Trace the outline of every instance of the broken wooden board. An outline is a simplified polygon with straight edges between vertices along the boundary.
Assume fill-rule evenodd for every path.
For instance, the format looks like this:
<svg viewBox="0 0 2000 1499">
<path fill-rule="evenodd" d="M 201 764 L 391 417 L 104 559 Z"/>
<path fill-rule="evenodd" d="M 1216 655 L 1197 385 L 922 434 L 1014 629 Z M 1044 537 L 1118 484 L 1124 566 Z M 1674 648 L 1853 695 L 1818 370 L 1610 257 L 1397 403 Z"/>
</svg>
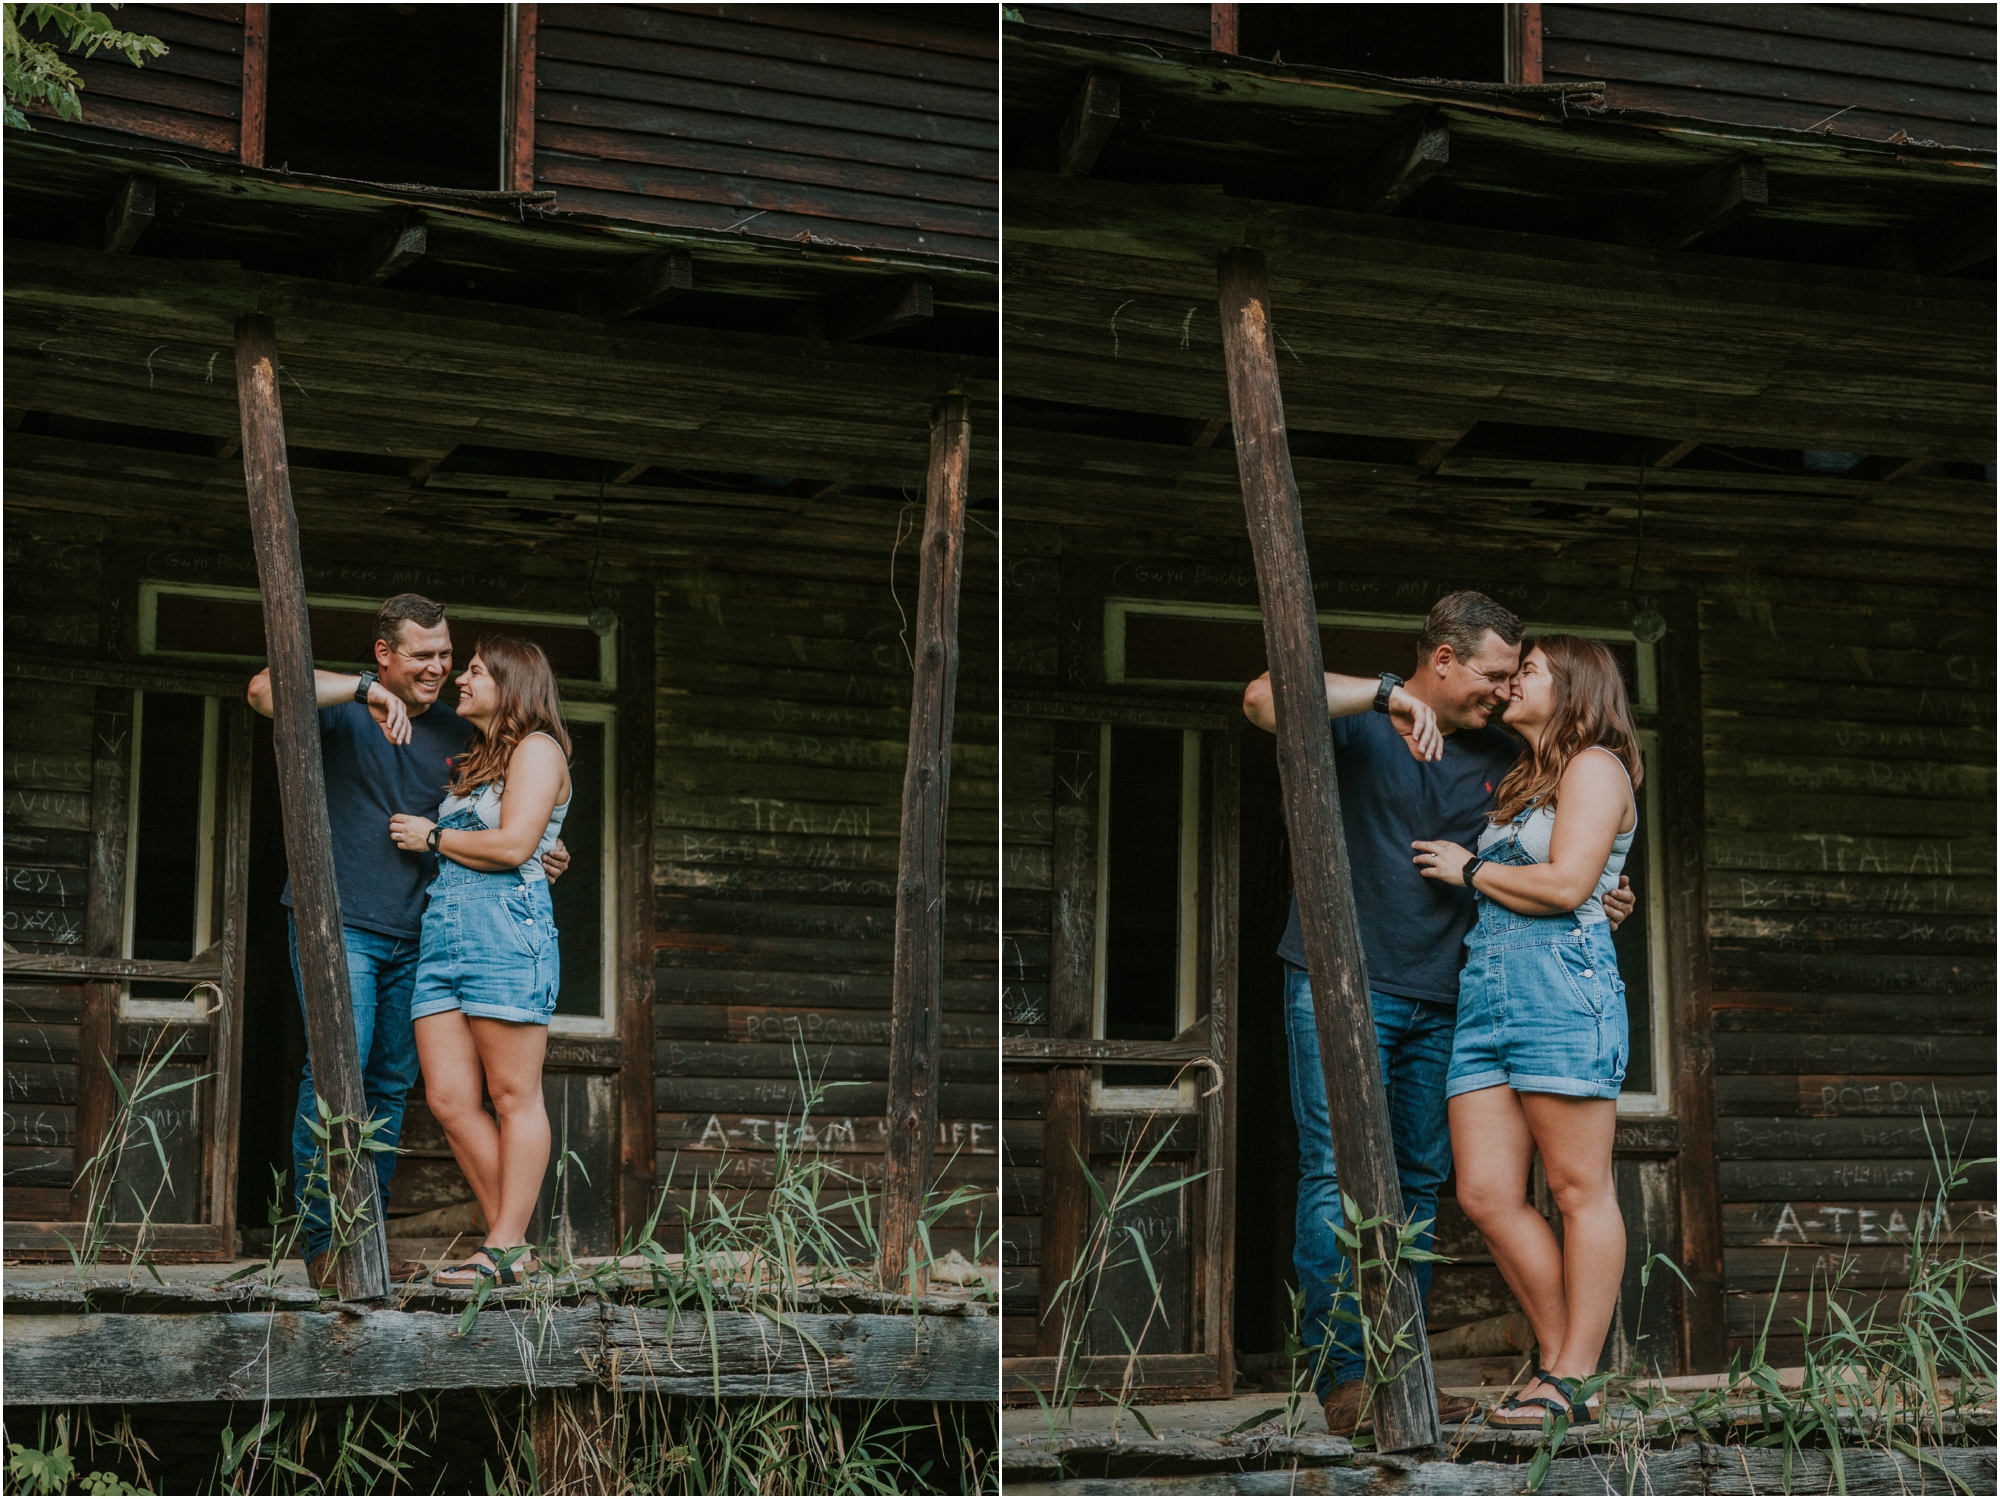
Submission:
<svg viewBox="0 0 2000 1499">
<path fill-rule="evenodd" d="M 442 1389 L 565 1388 L 613 1381 L 620 1390 L 712 1398 L 924 1399 L 949 1403 L 997 1399 L 998 1325 L 992 1318 L 801 1314 L 770 1317 L 746 1312 L 693 1313 L 592 1303 L 568 1307 L 519 1303 L 481 1311 L 463 1336 L 453 1313 L 383 1310 L 232 1312 L 220 1314 L 14 1314 L 4 1320 L 4 1345 L 10 1401 L 23 1404 L 136 1404 L 217 1400 L 340 1398 Z"/>
</svg>

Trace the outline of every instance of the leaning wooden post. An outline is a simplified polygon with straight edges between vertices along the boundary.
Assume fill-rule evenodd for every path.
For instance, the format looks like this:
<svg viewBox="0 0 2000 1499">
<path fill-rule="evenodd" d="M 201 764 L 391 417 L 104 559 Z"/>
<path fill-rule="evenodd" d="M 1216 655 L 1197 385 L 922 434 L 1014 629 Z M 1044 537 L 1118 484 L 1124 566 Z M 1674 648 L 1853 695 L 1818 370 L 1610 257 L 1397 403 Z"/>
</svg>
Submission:
<svg viewBox="0 0 2000 1499">
<path fill-rule="evenodd" d="M 968 402 L 963 395 L 947 396 L 933 415 L 915 628 L 914 673 L 900 831 L 889 1066 L 886 1167 L 880 1233 L 882 1283 L 892 1288 L 911 1274 L 910 1259 L 931 1174 L 937 1121 L 945 901 L 944 870 L 969 443 Z M 909 1293 L 922 1294 L 927 1277 L 919 1264 Z"/>
<path fill-rule="evenodd" d="M 1322 656 L 1297 488 L 1289 458 L 1264 261 L 1256 250 L 1227 251 L 1219 264 L 1218 291 L 1236 451 L 1257 575 L 1276 712 L 1278 757 L 1294 873 L 1341 1189 L 1364 1217 L 1388 1220 L 1363 1238 L 1362 1259 L 1392 1263 L 1403 1209 L 1341 820 L 1332 739 L 1327 729 Z M 1403 1344 L 1384 1362 L 1368 1348 L 1369 1377 L 1382 1380 L 1371 1408 L 1381 1450 L 1409 1450 L 1439 1441 L 1436 1400 L 1420 1298 L 1409 1266 L 1390 1279 L 1375 1269 L 1360 1275 L 1361 1307 L 1376 1342 L 1402 1334 Z"/>
<path fill-rule="evenodd" d="M 236 367 L 246 485 L 263 605 L 272 695 L 277 767 L 315 1091 L 335 1119 L 354 1121 L 333 1130 L 329 1151 L 336 1283 L 343 1300 L 385 1297 L 389 1290 L 387 1252 L 372 1154 L 356 1147 L 366 1109 L 331 845 L 306 602 L 277 376 L 277 348 L 273 318 L 253 313 L 236 320 Z"/>
</svg>

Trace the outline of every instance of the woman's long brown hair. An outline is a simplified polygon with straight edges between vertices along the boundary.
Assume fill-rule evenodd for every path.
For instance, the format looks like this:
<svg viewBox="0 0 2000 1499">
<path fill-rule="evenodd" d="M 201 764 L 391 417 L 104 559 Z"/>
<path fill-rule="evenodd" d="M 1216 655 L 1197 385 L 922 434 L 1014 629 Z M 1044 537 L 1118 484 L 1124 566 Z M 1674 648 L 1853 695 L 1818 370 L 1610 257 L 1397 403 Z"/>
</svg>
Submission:
<svg viewBox="0 0 2000 1499">
<path fill-rule="evenodd" d="M 1597 745 L 1612 751 L 1623 762 L 1635 789 L 1643 782 L 1643 767 L 1624 680 L 1612 653 L 1599 642 L 1571 635 L 1555 634 L 1524 642 L 1523 657 L 1539 647 L 1548 662 L 1554 694 L 1550 721 L 1539 746 L 1530 748 L 1505 775 L 1498 788 L 1492 821 L 1496 826 L 1512 821 L 1531 803 L 1553 809 L 1561 779 L 1576 756 Z"/>
<path fill-rule="evenodd" d="M 515 749 L 523 739 L 538 731 L 548 733 L 560 746 L 566 758 L 571 754 L 571 742 L 564 723 L 554 671 L 542 649 L 533 643 L 507 634 L 481 637 L 474 650 L 498 689 L 500 705 L 489 730 L 479 735 L 471 749 L 454 763 L 450 791 L 463 797 L 484 786 L 503 779 Z"/>
</svg>

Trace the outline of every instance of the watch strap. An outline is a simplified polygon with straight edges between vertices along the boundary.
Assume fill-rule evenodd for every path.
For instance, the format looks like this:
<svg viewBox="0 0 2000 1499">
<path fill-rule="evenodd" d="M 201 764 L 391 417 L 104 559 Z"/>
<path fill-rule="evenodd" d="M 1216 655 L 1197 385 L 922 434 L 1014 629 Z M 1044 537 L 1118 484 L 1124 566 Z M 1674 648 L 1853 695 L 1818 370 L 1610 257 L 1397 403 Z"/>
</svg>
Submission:
<svg viewBox="0 0 2000 1499">
<path fill-rule="evenodd" d="M 434 854 L 439 853 L 439 844 L 442 828 L 434 825 L 427 836 L 426 844 L 429 851 Z"/>
<path fill-rule="evenodd" d="M 367 705 L 372 689 L 379 679 L 376 673 L 364 670 L 359 675 L 359 682 L 353 699 L 363 706 Z"/>
<path fill-rule="evenodd" d="M 1484 858 L 1475 854 L 1464 867 L 1461 878 L 1464 886 L 1469 889 L 1474 889 L 1473 883 L 1473 877 L 1477 870 L 1487 862 Z"/>
<path fill-rule="evenodd" d="M 1386 714 L 1389 710 L 1389 702 L 1393 690 L 1404 683 L 1404 679 L 1393 673 L 1385 672 L 1380 674 L 1380 685 L 1373 701 L 1373 711 Z"/>
</svg>

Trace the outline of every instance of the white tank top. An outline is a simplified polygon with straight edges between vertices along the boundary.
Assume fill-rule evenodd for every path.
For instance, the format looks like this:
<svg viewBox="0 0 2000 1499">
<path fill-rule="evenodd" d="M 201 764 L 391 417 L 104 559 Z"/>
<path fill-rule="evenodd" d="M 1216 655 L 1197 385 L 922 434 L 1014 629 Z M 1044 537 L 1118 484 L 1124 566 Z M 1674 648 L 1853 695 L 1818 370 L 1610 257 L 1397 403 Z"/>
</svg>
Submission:
<svg viewBox="0 0 2000 1499">
<path fill-rule="evenodd" d="M 1494 825 L 1490 823 L 1481 831 L 1477 850 L 1482 856 L 1510 835 L 1516 836 L 1523 852 L 1535 863 L 1550 863 L 1552 838 L 1556 815 L 1553 808 L 1537 805 L 1508 824 Z M 1607 920 L 1602 907 L 1602 897 L 1616 888 L 1638 828 L 1635 796 L 1633 829 L 1616 835 L 1605 866 L 1591 895 L 1575 912 L 1578 922 L 1586 925 Z M 1608 754 L 1625 770 L 1623 760 L 1605 746 L 1588 746 Z"/>
<path fill-rule="evenodd" d="M 477 789 L 469 796 L 448 795 L 439 807 L 437 821 L 441 822 L 462 810 L 469 809 L 486 829 L 495 830 L 501 826 L 501 802 L 504 791 L 504 780 L 497 780 Z M 541 865 L 541 857 L 552 849 L 559 838 L 562 825 L 575 792 L 572 780 L 571 795 L 553 809 L 548 823 L 534 852 L 517 870 L 524 881 L 546 880 L 546 874 Z M 555 738 L 544 731 L 533 731 L 532 736 Z"/>
</svg>

